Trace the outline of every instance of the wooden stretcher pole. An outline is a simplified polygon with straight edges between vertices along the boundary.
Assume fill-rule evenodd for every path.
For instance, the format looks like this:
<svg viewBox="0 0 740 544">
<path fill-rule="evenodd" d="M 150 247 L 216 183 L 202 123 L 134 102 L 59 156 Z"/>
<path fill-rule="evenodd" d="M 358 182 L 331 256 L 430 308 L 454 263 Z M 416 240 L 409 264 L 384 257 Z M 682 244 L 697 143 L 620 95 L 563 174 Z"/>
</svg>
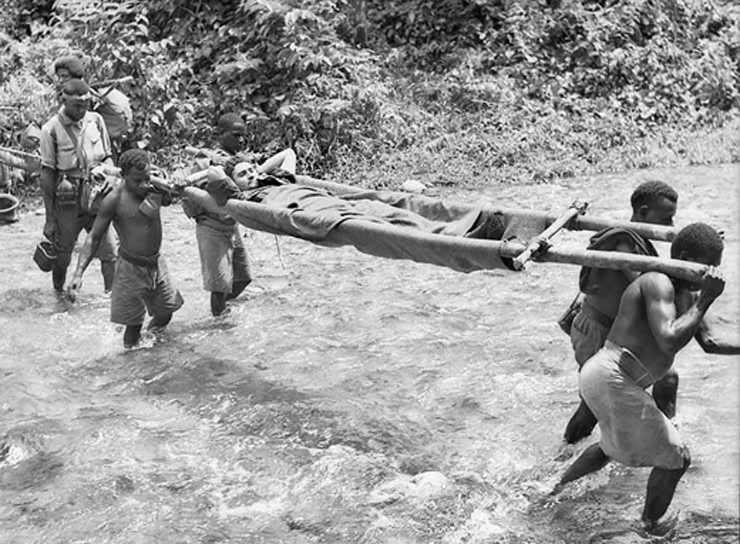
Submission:
<svg viewBox="0 0 740 544">
<path fill-rule="evenodd" d="M 568 227 L 574 218 L 585 213 L 589 203 L 578 201 L 574 201 L 570 207 L 541 233 L 529 241 L 524 251 L 515 257 L 512 262 L 515 270 L 522 270 L 527 262 L 537 254 L 546 250 L 550 245 L 551 238 L 561 230 Z"/>
<path fill-rule="evenodd" d="M 206 154 L 207 152 L 206 150 L 195 147 L 193 146 L 187 145 L 184 147 L 184 151 L 189 154 L 193 155 L 197 155 L 200 153 Z"/>
<path fill-rule="evenodd" d="M 0 147 L 0 162 L 14 168 L 30 171 L 35 171 L 40 169 L 41 165 L 41 157 L 42 156 L 10 148 Z"/>
<path fill-rule="evenodd" d="M 31 153 L 16 149 L 12 148 L 4 147 L 0 146 L 0 152 L 14 155 L 24 159 L 33 160 L 41 160 L 41 156 L 37 154 Z"/>
<path fill-rule="evenodd" d="M 661 272 L 672 277 L 694 282 L 699 282 L 708 267 L 701 264 L 683 260 L 644 256 L 619 252 L 577 249 L 559 248 L 550 247 L 545 251 L 536 255 L 535 260 L 539 262 L 573 264 L 598 268 L 629 270 L 640 272 L 651 271 Z M 515 253 L 517 248 L 513 247 L 509 249 L 502 249 L 502 253 Z"/>
<path fill-rule="evenodd" d="M 230 214 L 243 225 L 266 233 L 291 236 L 330 247 L 353 245 L 362 252 L 380 257 L 408 259 L 447 267 L 466 272 L 504 267 L 527 249 L 527 245 L 516 240 L 504 241 L 478 239 L 431 234 L 393 225 L 385 225 L 351 219 L 332 229 L 330 235 L 308 238 L 291 224 L 291 211 L 248 201 L 229 200 L 222 208 L 204 191 L 195 187 L 181 186 L 183 193 L 210 211 Z M 694 262 L 610 251 L 547 247 L 531 257 L 536 262 L 549 262 L 621 270 L 631 270 L 639 272 L 658 271 L 673 277 L 695 282 L 700 280 L 708 267 Z M 445 259 L 438 257 L 452 253 L 453 257 Z M 306 211 L 303 219 L 316 214 Z M 387 240 L 386 244 L 378 244 L 378 240 Z"/>
<path fill-rule="evenodd" d="M 124 77 L 105 80 L 98 81 L 91 83 L 91 86 L 96 88 L 99 87 L 115 86 L 116 85 L 131 82 L 135 81 L 134 80 L 133 76 L 124 76 Z"/>
<path fill-rule="evenodd" d="M 324 189 L 336 195 L 343 195 L 355 193 L 363 191 L 362 188 L 351 186 L 329 181 L 318 179 L 303 175 L 296 175 L 296 180 L 298 183 L 321 189 Z"/>
<path fill-rule="evenodd" d="M 574 230 L 582 230 L 597 231 L 611 227 L 628 228 L 648 239 L 671 242 L 680 229 L 671 226 L 634 222 L 629 222 L 617 220 L 613 220 L 585 215 L 576 218 L 572 224 Z"/>
<path fill-rule="evenodd" d="M 156 175 L 150 175 L 150 183 L 160 189 L 167 191 L 182 192 L 187 187 L 206 180 L 208 176 L 208 170 L 203 170 L 198 172 L 192 173 L 184 177 L 174 177 L 170 180 Z"/>
<path fill-rule="evenodd" d="M 24 168 L 26 163 L 21 158 L 10 152 L 5 150 L 4 148 L 0 148 L 0 163 L 4 164 L 13 168 Z"/>
<path fill-rule="evenodd" d="M 109 93 L 119 85 L 123 83 L 131 82 L 134 80 L 133 76 L 126 76 L 121 78 L 105 80 L 91 84 L 92 91 L 94 95 L 101 99 L 106 97 Z M 106 89 L 101 93 L 94 89 L 102 88 Z"/>
<path fill-rule="evenodd" d="M 674 227 L 603 218 L 581 213 L 573 218 L 567 226 L 568 230 L 598 231 L 611 227 L 628 228 L 651 240 L 672 242 L 679 229 Z M 350 194 L 367 190 L 362 188 L 314 178 L 302 175 L 295 175 L 299 183 L 327 190 L 337 195 Z M 451 209 L 457 210 L 462 213 L 479 209 L 479 204 L 473 204 L 457 202 L 447 202 Z M 488 203 L 484 208 L 491 213 L 516 214 L 523 210 L 496 206 Z M 557 216 L 541 213 L 547 220 L 548 224 L 558 220 Z M 385 191 L 392 194 L 397 191 Z M 409 193 L 397 193 L 407 196 Z"/>
<path fill-rule="evenodd" d="M 190 185 L 206 180 L 208 176 L 208 170 L 203 170 L 198 172 L 192 173 L 186 176 L 183 180 L 185 184 Z"/>
</svg>

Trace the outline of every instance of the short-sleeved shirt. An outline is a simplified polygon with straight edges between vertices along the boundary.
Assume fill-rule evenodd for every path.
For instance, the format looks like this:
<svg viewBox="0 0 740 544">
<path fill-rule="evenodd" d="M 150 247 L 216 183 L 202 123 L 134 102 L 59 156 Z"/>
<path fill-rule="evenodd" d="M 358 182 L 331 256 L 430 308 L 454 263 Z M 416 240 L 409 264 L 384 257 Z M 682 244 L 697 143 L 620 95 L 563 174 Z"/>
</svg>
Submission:
<svg viewBox="0 0 740 544">
<path fill-rule="evenodd" d="M 86 171 L 99 164 L 111 155 L 111 144 L 103 118 L 97 113 L 88 111 L 80 121 L 74 121 L 67 116 L 62 109 L 44 125 L 41 130 L 40 147 L 41 161 L 43 166 L 56 170 L 67 172 L 71 175 L 83 175 Z M 66 129 L 70 129 L 77 139 L 77 147 Z"/>
</svg>

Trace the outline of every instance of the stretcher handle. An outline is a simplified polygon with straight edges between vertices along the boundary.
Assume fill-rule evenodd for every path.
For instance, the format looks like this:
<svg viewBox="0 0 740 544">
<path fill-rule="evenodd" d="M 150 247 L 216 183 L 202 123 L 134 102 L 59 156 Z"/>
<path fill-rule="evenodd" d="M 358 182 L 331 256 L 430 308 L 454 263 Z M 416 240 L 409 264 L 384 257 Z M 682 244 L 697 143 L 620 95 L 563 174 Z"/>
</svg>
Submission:
<svg viewBox="0 0 740 544">
<path fill-rule="evenodd" d="M 164 171 L 158 168 L 154 167 L 158 172 L 154 171 L 150 176 L 149 180 L 151 184 L 163 189 L 171 191 L 180 189 L 184 186 L 192 185 L 197 183 L 206 179 L 208 175 L 208 169 L 190 174 L 182 178 L 173 178 L 172 182 L 165 177 Z M 103 165 L 106 175 L 116 177 L 121 177 L 121 172 L 119 167 Z"/>
<path fill-rule="evenodd" d="M 208 169 L 200 171 L 187 175 L 184 180 L 187 185 L 191 185 L 202 181 L 208 178 Z"/>
<path fill-rule="evenodd" d="M 550 245 L 550 239 L 561 230 L 566 227 L 576 216 L 585 214 L 588 203 L 576 200 L 569 208 L 541 233 L 529 241 L 525 249 L 513 259 L 513 266 L 515 270 L 522 270 L 527 262 L 537 254 L 547 249 Z"/>
<path fill-rule="evenodd" d="M 119 78 L 116 78 L 99 81 L 97 81 L 90 84 L 94 87 L 109 86 L 124 83 L 130 82 L 134 80 L 134 77 L 130 75 Z"/>
<path fill-rule="evenodd" d="M 41 160 L 41 156 L 37 154 L 31 153 L 26 152 L 21 150 L 0 146 L 0 152 L 9 153 L 20 157 L 24 159 L 33 160 Z"/>
<path fill-rule="evenodd" d="M 41 156 L 36 154 L 29 153 L 11 148 L 0 147 L 0 163 L 11 167 L 29 171 L 34 171 L 39 169 L 41 165 Z"/>
<path fill-rule="evenodd" d="M 163 189 L 178 191 L 182 191 L 186 187 L 196 184 L 207 179 L 208 175 L 208 168 L 188 175 L 183 177 L 173 177 L 171 182 L 168 180 L 163 179 L 157 176 L 151 176 L 150 181 L 152 184 L 158 186 Z"/>
<path fill-rule="evenodd" d="M 534 257 L 537 262 L 572 264 L 597 268 L 605 268 L 617 270 L 629 270 L 637 272 L 657 271 L 672 277 L 683 279 L 692 282 L 699 282 L 709 267 L 703 264 L 676 259 L 648 256 L 610 251 L 569 248 L 556 248 L 552 247 Z"/>
</svg>

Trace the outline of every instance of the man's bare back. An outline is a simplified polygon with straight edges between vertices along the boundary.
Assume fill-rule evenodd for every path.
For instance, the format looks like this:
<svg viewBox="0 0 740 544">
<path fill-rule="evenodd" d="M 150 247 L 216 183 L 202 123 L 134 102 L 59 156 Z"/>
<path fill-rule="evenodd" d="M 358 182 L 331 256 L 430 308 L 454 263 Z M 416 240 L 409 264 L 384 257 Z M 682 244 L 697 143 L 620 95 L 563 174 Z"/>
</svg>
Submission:
<svg viewBox="0 0 740 544">
<path fill-rule="evenodd" d="M 677 431 L 646 389 L 669 370 L 676 354 L 694 337 L 706 312 L 714 300 L 723 292 L 725 283 L 722 274 L 716 267 L 720 264 L 724 246 L 720 235 L 707 224 L 696 223 L 683 228 L 671 244 L 671 258 L 707 265 L 706 272 L 696 285 L 655 272 L 647 272 L 638 277 L 624 292 L 617 316 L 609 332 L 606 345 L 584 364 L 579 381 L 579 391 L 601 426 L 601 441 L 586 448 L 564 474 L 556 488 L 600 469 L 613 459 L 629 466 L 653 466 L 649 479 L 642 517 L 647 532 L 661 535 L 673 522 L 662 518 L 670 505 L 678 483 L 691 464 L 690 452 Z"/>
</svg>

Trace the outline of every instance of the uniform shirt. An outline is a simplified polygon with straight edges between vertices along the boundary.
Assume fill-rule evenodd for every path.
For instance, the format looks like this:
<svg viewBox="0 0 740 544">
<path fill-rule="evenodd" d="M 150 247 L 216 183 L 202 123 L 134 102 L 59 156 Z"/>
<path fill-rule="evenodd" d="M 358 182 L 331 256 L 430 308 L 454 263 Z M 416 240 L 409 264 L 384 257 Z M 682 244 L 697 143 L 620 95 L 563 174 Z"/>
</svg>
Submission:
<svg viewBox="0 0 740 544">
<path fill-rule="evenodd" d="M 97 113 L 88 111 L 80 121 L 75 122 L 67 116 L 63 108 L 42 127 L 40 142 L 40 151 L 43 166 L 56 170 L 63 171 L 76 176 L 83 176 L 93 167 L 101 163 L 107 158 L 111 156 L 111 144 L 103 118 Z M 76 137 L 78 144 L 77 148 L 64 127 L 69 128 Z"/>
</svg>

